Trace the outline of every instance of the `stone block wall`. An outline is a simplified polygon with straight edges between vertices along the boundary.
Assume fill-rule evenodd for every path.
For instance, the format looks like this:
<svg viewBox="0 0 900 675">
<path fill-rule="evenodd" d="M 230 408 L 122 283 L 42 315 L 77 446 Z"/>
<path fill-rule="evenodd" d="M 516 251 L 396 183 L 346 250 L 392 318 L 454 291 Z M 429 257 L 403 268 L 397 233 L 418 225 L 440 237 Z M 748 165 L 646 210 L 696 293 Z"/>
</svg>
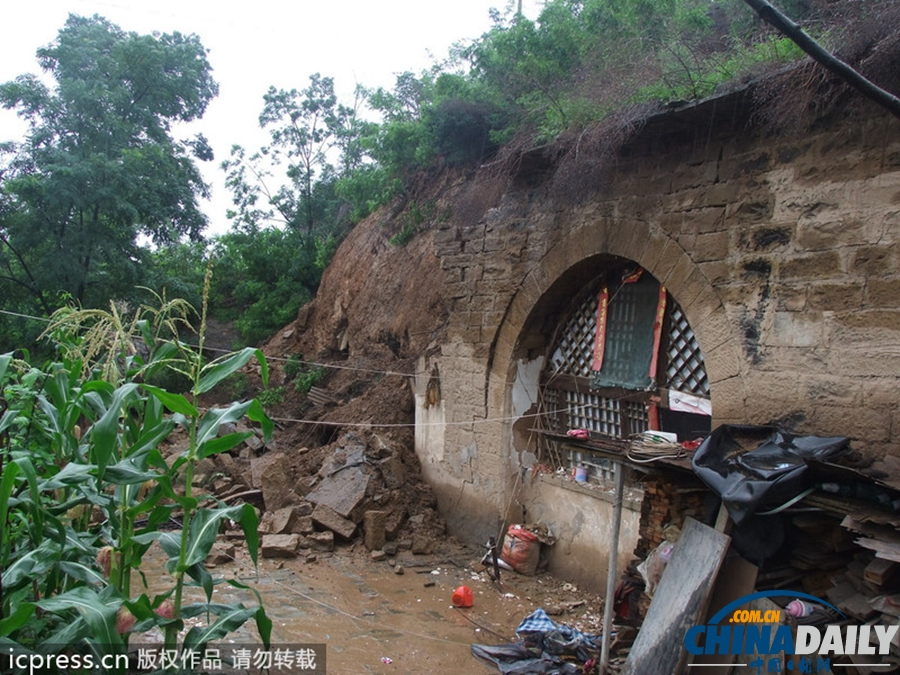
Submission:
<svg viewBox="0 0 900 675">
<path fill-rule="evenodd" d="M 437 448 L 420 448 L 420 456 L 439 458 L 425 468 L 453 530 L 475 541 L 496 533 L 517 497 L 513 490 L 526 450 L 511 430 L 518 415 L 511 402 L 518 361 L 543 357 L 564 300 L 600 271 L 605 256 L 618 256 L 636 261 L 663 283 L 682 306 L 702 348 L 711 385 L 714 423 L 780 423 L 798 432 L 850 436 L 854 448 L 871 458 L 900 453 L 895 435 L 900 424 L 900 123 L 873 110 L 823 121 L 804 137 L 781 137 L 753 126 L 750 116 L 720 115 L 721 107 L 707 103 L 681 118 L 677 112 L 654 120 L 620 152 L 617 164 L 599 178 L 595 193 L 577 201 L 558 196 L 549 180 L 514 181 L 478 223 L 444 222 L 434 236 L 435 251 L 449 282 L 450 324 L 439 354 L 420 364 L 424 374 L 437 362 L 441 371 L 443 431 Z"/>
</svg>

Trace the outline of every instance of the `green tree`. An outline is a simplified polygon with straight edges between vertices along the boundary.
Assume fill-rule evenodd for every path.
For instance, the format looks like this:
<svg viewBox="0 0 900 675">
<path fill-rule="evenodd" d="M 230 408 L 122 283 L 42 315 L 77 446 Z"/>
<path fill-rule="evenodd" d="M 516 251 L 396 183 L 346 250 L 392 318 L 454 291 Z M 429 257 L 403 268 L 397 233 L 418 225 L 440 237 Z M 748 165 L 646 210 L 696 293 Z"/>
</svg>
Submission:
<svg viewBox="0 0 900 675">
<path fill-rule="evenodd" d="M 270 88 L 264 97 L 264 107 L 259 119 L 261 126 L 269 130 L 271 142 L 247 159 L 244 148 L 233 147 L 231 159 L 222 163 L 237 209 L 232 216 L 250 227 L 259 227 L 277 221 L 296 229 L 304 228 L 310 234 L 317 225 L 321 225 L 329 206 L 315 190 L 318 184 L 333 184 L 339 175 L 353 170 L 362 162 L 363 152 L 359 142 L 357 106 L 349 107 L 339 103 L 335 93 L 333 79 L 316 73 L 310 76 L 310 84 L 303 90 Z M 273 174 L 274 167 L 283 167 L 283 175 L 277 176 Z M 340 166 L 337 170 L 331 161 L 339 154 Z"/>
<path fill-rule="evenodd" d="M 265 339 L 294 319 L 300 306 L 311 299 L 317 288 L 322 270 L 316 266 L 316 240 L 303 232 L 288 228 L 255 228 L 235 228 L 215 239 L 213 247 L 215 263 L 210 301 L 212 313 L 221 320 L 233 321 L 247 343 L 254 344 Z"/>
<path fill-rule="evenodd" d="M 162 246 L 185 237 L 198 241 L 207 222 L 196 201 L 209 193 L 193 159 L 211 160 L 212 152 L 202 135 L 191 141 L 175 141 L 170 124 L 199 119 L 218 90 L 205 51 L 197 36 L 177 33 L 145 35 L 126 32 L 102 18 L 71 15 L 53 43 L 37 52 L 38 63 L 54 82 L 52 89 L 32 74 L 0 85 L 0 106 L 14 110 L 30 124 L 27 138 L 21 143 L 7 145 L 0 198 L 0 293 L 27 295 L 33 308 L 48 312 L 60 305 L 60 292 L 89 307 L 103 304 L 111 297 L 122 296 L 140 282 L 147 253 L 137 242 L 143 236 Z"/>
</svg>

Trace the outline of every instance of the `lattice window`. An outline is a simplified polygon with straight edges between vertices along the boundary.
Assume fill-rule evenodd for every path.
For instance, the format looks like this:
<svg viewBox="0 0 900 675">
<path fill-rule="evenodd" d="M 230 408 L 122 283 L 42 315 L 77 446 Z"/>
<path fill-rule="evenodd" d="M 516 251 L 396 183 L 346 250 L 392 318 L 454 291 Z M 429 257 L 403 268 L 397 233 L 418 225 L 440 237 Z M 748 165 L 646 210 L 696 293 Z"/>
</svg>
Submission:
<svg viewBox="0 0 900 675">
<path fill-rule="evenodd" d="M 593 454 L 570 446 L 567 451 L 566 457 L 569 466 L 577 466 L 586 467 L 588 470 L 587 474 L 589 478 L 595 478 L 601 481 L 606 481 L 610 482 L 614 480 L 616 468 L 614 463 L 608 460 L 597 457 Z"/>
<path fill-rule="evenodd" d="M 668 319 L 668 344 L 666 356 L 666 388 L 704 396 L 710 396 L 710 388 L 703 357 L 699 344 L 680 306 L 672 301 Z"/>
<path fill-rule="evenodd" d="M 561 392 L 552 388 L 544 388 L 541 394 L 541 411 L 545 414 L 539 420 L 547 431 L 558 433 L 563 433 L 566 429 L 566 425 L 564 416 L 565 410 L 560 404 Z"/>
<path fill-rule="evenodd" d="M 566 428 L 581 428 L 613 438 L 624 438 L 647 429 L 649 422 L 644 403 L 604 397 L 590 392 L 561 391 L 563 401 L 562 406 L 566 411 Z"/>
<path fill-rule="evenodd" d="M 555 348 L 550 359 L 550 372 L 588 377 L 592 374 L 591 368 L 597 325 L 597 296 L 600 287 L 600 283 L 594 283 L 590 291 L 583 294 L 582 300 L 568 317 L 558 336 Z"/>
<path fill-rule="evenodd" d="M 598 278 L 577 297 L 557 333 L 544 375 L 546 383 L 541 390 L 541 409 L 544 414 L 538 422 L 545 431 L 563 435 L 570 429 L 586 429 L 594 435 L 615 439 L 626 439 L 649 428 L 648 402 L 653 392 L 616 387 L 596 388 L 592 366 L 597 326 L 597 302 L 603 279 Z M 659 356 L 657 385 L 701 396 L 709 396 L 709 385 L 702 354 L 695 336 L 680 306 L 669 295 L 666 305 L 665 334 Z M 590 479 L 608 480 L 614 476 L 615 464 L 605 460 L 589 449 L 544 438 L 539 450 L 540 456 L 558 466 L 587 468 Z M 606 321 L 615 322 L 621 330 L 635 321 L 636 311 L 646 302 L 656 302 L 659 286 L 655 293 L 639 295 L 620 294 L 617 303 L 611 302 Z M 608 332 L 604 359 L 630 359 L 628 348 L 635 342 L 619 329 L 616 339 L 610 340 Z"/>
</svg>

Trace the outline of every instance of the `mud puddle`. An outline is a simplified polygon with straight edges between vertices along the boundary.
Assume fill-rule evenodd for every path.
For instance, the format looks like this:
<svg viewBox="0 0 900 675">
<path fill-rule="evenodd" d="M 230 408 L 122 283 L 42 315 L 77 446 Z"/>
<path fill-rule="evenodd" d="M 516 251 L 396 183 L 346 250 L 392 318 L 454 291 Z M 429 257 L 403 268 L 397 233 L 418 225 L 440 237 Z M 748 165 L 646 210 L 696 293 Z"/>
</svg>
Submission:
<svg viewBox="0 0 900 675">
<path fill-rule="evenodd" d="M 589 630 L 597 626 L 603 609 L 598 597 L 581 593 L 577 588 L 548 576 L 526 577 L 506 572 L 499 587 L 482 570 L 479 551 L 455 546 L 451 554 L 423 557 L 400 552 L 393 561 L 373 561 L 367 550 L 359 545 L 338 550 L 333 554 L 320 554 L 316 561 L 261 559 L 257 574 L 244 550 L 238 547 L 234 561 L 211 568 L 213 577 L 235 579 L 258 590 L 268 615 L 273 622 L 272 644 L 326 644 L 328 675 L 399 674 L 444 675 L 448 673 L 486 674 L 497 672 L 474 659 L 469 651 L 471 643 L 500 644 L 513 641 L 518 623 L 537 607 L 551 608 L 557 621 Z M 145 569 L 152 593 L 163 592 L 172 586 L 164 569 L 162 553 L 153 549 L 147 554 Z M 257 605 L 254 593 L 218 583 L 212 601 L 227 603 L 240 601 L 249 606 Z M 451 600 L 454 589 L 464 583 L 474 591 L 474 606 L 467 609 L 453 608 Z M 227 640 L 239 644 L 258 643 L 252 621 Z M 396 566 L 403 566 L 403 574 L 396 574 Z M 563 608 L 562 616 L 553 610 Z"/>
</svg>

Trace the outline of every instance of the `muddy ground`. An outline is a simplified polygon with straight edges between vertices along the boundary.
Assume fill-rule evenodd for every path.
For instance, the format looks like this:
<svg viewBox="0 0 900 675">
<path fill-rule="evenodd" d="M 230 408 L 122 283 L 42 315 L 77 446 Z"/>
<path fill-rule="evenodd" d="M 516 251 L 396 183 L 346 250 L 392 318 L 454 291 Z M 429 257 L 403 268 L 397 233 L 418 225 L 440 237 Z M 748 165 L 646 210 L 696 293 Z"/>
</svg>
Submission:
<svg viewBox="0 0 900 675">
<path fill-rule="evenodd" d="M 358 544 L 341 546 L 333 553 L 320 553 L 315 562 L 307 563 L 302 557 L 288 560 L 261 559 L 257 574 L 243 547 L 238 546 L 233 561 L 217 565 L 211 571 L 215 577 L 236 579 L 257 589 L 273 623 L 272 644 L 316 643 L 326 645 L 327 675 L 393 674 L 444 675 L 451 673 L 487 674 L 498 671 L 477 661 L 470 653 L 471 643 L 503 644 L 515 641 L 515 630 L 522 619 L 539 606 L 554 614 L 554 621 L 598 633 L 603 611 L 600 596 L 582 593 L 578 588 L 545 574 L 527 578 L 509 571 L 501 573 L 501 584 L 493 583 L 480 564 L 482 552 L 447 540 L 438 554 L 420 557 L 401 550 L 396 557 L 373 562 L 370 552 Z M 153 591 L 171 588 L 171 580 L 163 569 L 163 554 L 152 548 L 145 567 Z M 213 602 L 242 602 L 251 607 L 257 602 L 253 593 L 217 584 Z M 474 606 L 466 610 L 452 607 L 453 590 L 464 583 L 474 591 Z M 257 644 L 252 621 L 227 639 L 235 644 Z"/>
</svg>

